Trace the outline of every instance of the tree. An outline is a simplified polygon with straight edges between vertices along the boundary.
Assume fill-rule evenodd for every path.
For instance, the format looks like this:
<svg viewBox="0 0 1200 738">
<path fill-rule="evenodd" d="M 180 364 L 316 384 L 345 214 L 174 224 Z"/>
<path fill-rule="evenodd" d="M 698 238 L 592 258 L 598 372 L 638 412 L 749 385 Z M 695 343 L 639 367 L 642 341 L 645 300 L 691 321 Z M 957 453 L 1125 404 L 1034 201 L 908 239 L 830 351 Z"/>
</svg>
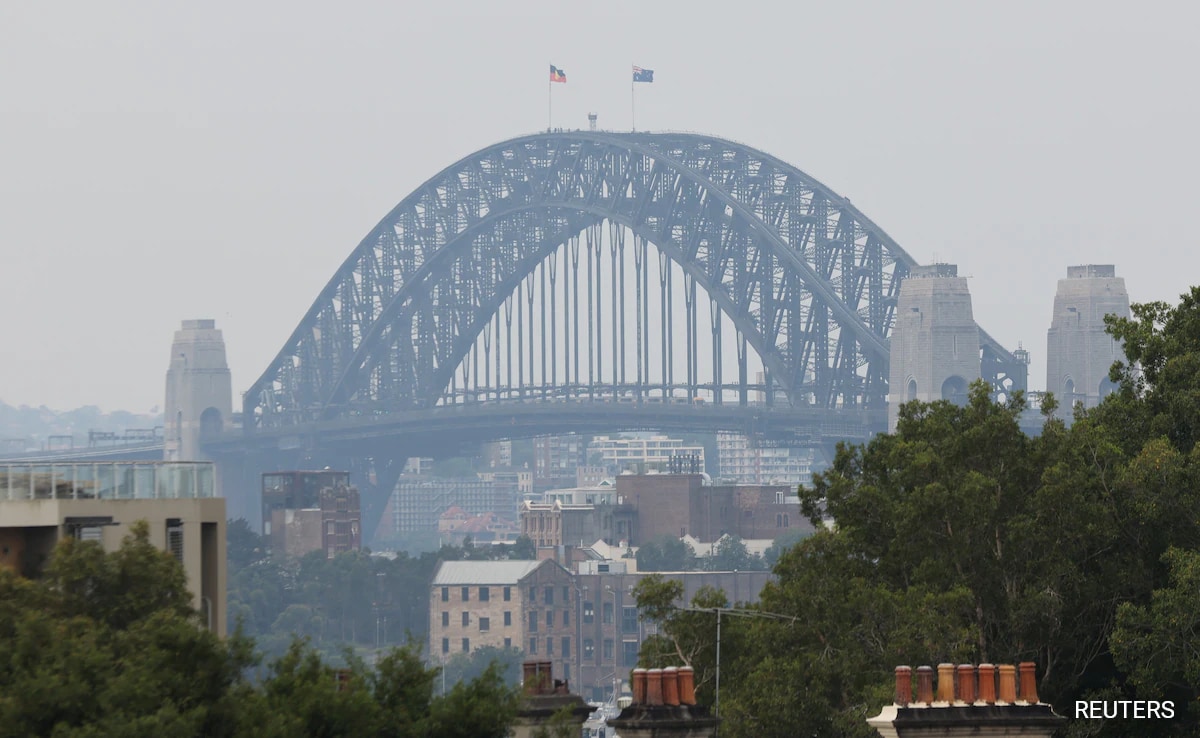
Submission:
<svg viewBox="0 0 1200 738">
<path fill-rule="evenodd" d="M 744 541 L 739 536 L 725 535 L 718 541 L 713 553 L 705 562 L 705 568 L 711 571 L 761 571 L 767 568 L 766 563 L 762 557 L 750 553 Z"/>
<path fill-rule="evenodd" d="M 775 538 L 772 544 L 764 553 L 763 558 L 767 568 L 771 568 L 775 566 L 782 554 L 798 543 L 812 534 L 812 531 L 808 531 L 797 529 L 792 529 Z"/>
<path fill-rule="evenodd" d="M 639 571 L 686 571 L 695 568 L 695 555 L 690 546 L 682 540 L 668 535 L 664 535 L 647 542 L 638 549 L 636 556 Z"/>
</svg>

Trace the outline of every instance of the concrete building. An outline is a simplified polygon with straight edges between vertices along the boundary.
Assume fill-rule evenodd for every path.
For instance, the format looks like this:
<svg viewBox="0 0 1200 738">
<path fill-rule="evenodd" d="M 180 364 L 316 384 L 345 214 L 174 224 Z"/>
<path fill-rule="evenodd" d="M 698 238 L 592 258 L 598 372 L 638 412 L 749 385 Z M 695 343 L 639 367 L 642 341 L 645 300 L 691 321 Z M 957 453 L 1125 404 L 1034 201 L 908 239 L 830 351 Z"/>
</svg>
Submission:
<svg viewBox="0 0 1200 738">
<path fill-rule="evenodd" d="M 166 394 L 164 410 L 164 459 L 170 461 L 188 461 L 203 460 L 200 445 L 202 438 L 219 433 L 227 428 L 232 416 L 232 387 L 222 332 L 215 328 L 215 320 L 183 320 L 181 329 L 175 333 L 166 380 Z"/>
<path fill-rule="evenodd" d="M 611 438 L 607 436 L 596 436 L 588 445 L 587 453 L 590 461 L 598 459 L 601 465 L 616 473 L 626 472 L 667 471 L 674 457 L 694 457 L 698 459 L 699 469 L 704 469 L 704 449 L 702 445 L 693 446 L 684 444 L 683 440 L 661 435 L 653 435 L 647 437 Z"/>
<path fill-rule="evenodd" d="M 350 484 L 349 472 L 323 471 L 294 471 L 262 474 L 263 535 L 268 539 L 272 552 L 277 555 L 299 557 L 314 551 L 323 551 L 327 558 L 333 558 L 337 553 L 361 550 L 362 541 L 360 501 L 358 490 Z"/>
<path fill-rule="evenodd" d="M 430 595 L 430 654 L 433 661 L 444 661 L 457 654 L 467 654 L 483 646 L 520 648 L 526 655 L 553 662 L 555 672 L 566 674 L 573 671 L 574 614 L 578 607 L 571 573 L 553 561 L 442 561 L 435 574 Z"/>
<path fill-rule="evenodd" d="M 535 437 L 533 441 L 534 457 L 534 483 L 535 491 L 543 491 L 550 488 L 570 485 L 576 477 L 576 469 L 586 462 L 586 437 L 574 434 Z"/>
<path fill-rule="evenodd" d="M 718 462 L 718 476 L 723 480 L 756 484 L 772 483 L 790 485 L 794 487 L 811 483 L 813 455 L 812 449 L 765 446 L 754 443 L 746 436 L 738 433 L 720 432 L 717 436 Z"/>
<path fill-rule="evenodd" d="M 175 556 L 182 564 L 195 606 L 210 629 L 223 636 L 226 631 L 226 522 L 224 500 L 216 496 L 213 464 L 206 462 L 105 462 L 101 463 L 0 464 L 0 564 L 32 578 L 40 575 L 57 542 L 67 536 L 100 542 L 107 551 L 118 549 L 131 524 L 142 519 L 148 523 L 151 543 Z"/>
<path fill-rule="evenodd" d="M 895 431 L 901 405 L 912 400 L 928 402 L 944 399 L 964 403 L 970 383 L 981 377 L 979 330 L 973 319 L 971 299 L 966 279 L 957 275 L 957 266 L 950 264 L 915 267 L 901 285 L 890 344 L 889 431 Z"/>
<path fill-rule="evenodd" d="M 581 548 L 601 539 L 610 545 L 629 538 L 632 527 L 633 510 L 625 506 L 601 503 L 593 504 L 572 504 L 556 501 L 547 503 L 523 502 L 520 516 L 521 534 L 530 538 L 538 548 L 555 548 L 563 546 Z"/>
<path fill-rule="evenodd" d="M 1083 265 L 1068 267 L 1067 278 L 1058 280 L 1052 321 L 1047 340 L 1047 370 L 1046 389 L 1055 395 L 1068 416 L 1072 405 L 1081 403 L 1087 408 L 1094 407 L 1115 388 L 1107 377 L 1113 363 L 1123 358 L 1122 348 L 1114 338 L 1107 334 L 1104 319 L 1108 314 L 1123 318 L 1130 316 L 1130 305 L 1123 278 L 1116 276 L 1114 265 Z"/>
<path fill-rule="evenodd" d="M 507 513 L 510 517 L 516 518 L 518 506 L 515 487 L 503 486 L 498 495 L 496 484 L 478 477 L 451 477 L 401 476 L 392 495 L 389 506 L 392 512 L 392 533 L 436 532 L 440 516 L 453 506 L 458 506 L 472 516 L 488 512 Z"/>
</svg>

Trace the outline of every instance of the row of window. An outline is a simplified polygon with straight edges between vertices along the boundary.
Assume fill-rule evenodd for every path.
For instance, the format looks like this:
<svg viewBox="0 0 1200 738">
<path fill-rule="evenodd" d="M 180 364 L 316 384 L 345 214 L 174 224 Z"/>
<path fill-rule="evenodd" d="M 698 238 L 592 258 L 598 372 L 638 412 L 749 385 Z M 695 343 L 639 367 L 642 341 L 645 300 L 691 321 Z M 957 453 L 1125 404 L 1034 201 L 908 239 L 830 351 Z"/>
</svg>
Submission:
<svg viewBox="0 0 1200 738">
<path fill-rule="evenodd" d="M 622 641 L 621 666 L 636 666 L 638 659 L 639 645 L 638 641 Z M 582 644 L 582 657 L 585 661 L 595 658 L 595 644 L 593 639 L 583 639 Z M 611 661 L 614 657 L 614 640 L 605 638 L 602 642 L 602 661 Z M 570 637 L 563 636 L 559 639 L 560 655 L 568 658 L 572 655 Z M 527 654 L 532 655 L 539 655 L 540 638 L 529 638 Z M 542 655 L 553 656 L 555 643 L 553 637 L 546 637 L 545 642 L 545 649 Z M 461 640 L 461 653 L 470 653 L 470 639 L 464 636 Z M 449 654 L 451 638 L 442 638 L 442 654 Z M 511 638 L 504 638 L 504 647 L 509 649 L 512 645 Z"/>
<path fill-rule="evenodd" d="M 461 652 L 465 654 L 470 652 L 470 639 L 466 637 L 461 639 Z M 442 638 L 442 654 L 450 654 L 450 638 Z M 504 648 L 508 648 L 512 647 L 512 643 L 511 638 L 504 638 Z"/>
<path fill-rule="evenodd" d="M 486 586 L 480 586 L 477 593 L 479 601 L 484 602 L 490 601 L 490 587 Z M 464 602 L 470 601 L 470 586 L 461 586 L 461 601 Z M 441 602 L 449 602 L 449 597 L 450 587 L 445 586 L 441 588 Z M 503 586 L 503 601 L 511 601 L 511 587 Z"/>
<path fill-rule="evenodd" d="M 479 617 L 478 621 L 479 631 L 490 631 L 490 617 Z M 461 623 L 462 627 L 470 627 L 470 613 L 465 611 L 461 613 Z M 504 626 L 512 626 L 512 615 L 511 611 L 504 611 L 503 616 Z M 442 627 L 449 627 L 450 623 L 450 613 L 447 611 L 442 611 Z"/>
</svg>

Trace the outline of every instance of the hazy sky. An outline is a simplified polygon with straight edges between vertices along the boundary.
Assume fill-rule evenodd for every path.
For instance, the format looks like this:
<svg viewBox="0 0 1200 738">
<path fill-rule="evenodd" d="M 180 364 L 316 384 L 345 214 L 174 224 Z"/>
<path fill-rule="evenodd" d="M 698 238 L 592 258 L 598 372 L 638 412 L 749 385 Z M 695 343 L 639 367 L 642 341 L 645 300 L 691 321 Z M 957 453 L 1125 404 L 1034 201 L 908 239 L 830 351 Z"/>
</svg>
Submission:
<svg viewBox="0 0 1200 738">
<path fill-rule="evenodd" d="M 1200 280 L 1193 221 L 1200 196 L 1199 12 L 1188 3 L 968 2 L 528 2 L 46 2 L 0 1 L 0 359 L 0 399 L 8 403 L 143 411 L 161 404 L 172 333 L 183 318 L 213 317 L 225 332 L 236 391 L 244 391 L 267 365 L 340 263 L 389 208 L 446 165 L 488 144 L 546 127 L 547 64 L 565 68 L 569 83 L 555 88 L 555 126 L 586 127 L 586 112 L 598 111 L 601 128 L 629 128 L 631 64 L 655 69 L 655 83 L 639 87 L 638 128 L 701 131 L 748 143 L 792 163 L 844 194 L 920 261 L 954 261 L 970 281 L 977 321 L 1010 349 L 1020 341 L 1032 352 L 1031 387 L 1043 387 L 1045 344 L 1056 281 L 1072 263 L 1115 263 L 1134 301 L 1169 300 Z"/>
</svg>

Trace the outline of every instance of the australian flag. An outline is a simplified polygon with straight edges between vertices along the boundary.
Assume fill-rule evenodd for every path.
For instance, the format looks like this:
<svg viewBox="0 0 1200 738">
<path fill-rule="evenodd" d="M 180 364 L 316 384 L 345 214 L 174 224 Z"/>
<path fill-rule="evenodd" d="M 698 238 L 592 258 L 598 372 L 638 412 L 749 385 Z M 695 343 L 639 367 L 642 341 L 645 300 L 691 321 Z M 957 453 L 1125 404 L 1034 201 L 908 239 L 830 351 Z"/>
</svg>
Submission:
<svg viewBox="0 0 1200 738">
<path fill-rule="evenodd" d="M 634 65 L 633 70 L 633 82 L 639 82 L 652 83 L 653 81 L 654 70 L 641 68 Z"/>
</svg>

